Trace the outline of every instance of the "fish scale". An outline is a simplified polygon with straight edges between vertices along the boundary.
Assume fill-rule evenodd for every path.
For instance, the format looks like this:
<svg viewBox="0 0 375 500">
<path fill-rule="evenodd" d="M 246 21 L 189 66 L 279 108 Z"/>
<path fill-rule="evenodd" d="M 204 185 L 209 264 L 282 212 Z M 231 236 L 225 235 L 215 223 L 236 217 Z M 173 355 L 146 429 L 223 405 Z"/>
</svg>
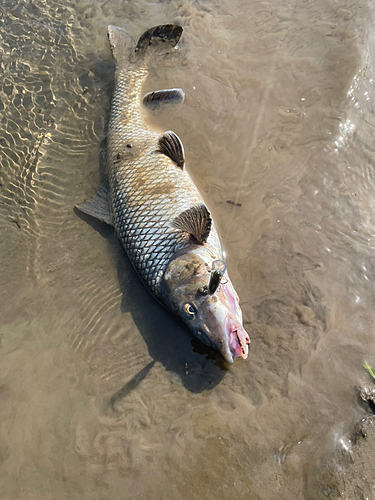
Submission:
<svg viewBox="0 0 375 500">
<path fill-rule="evenodd" d="M 118 67 L 108 134 L 108 166 L 111 197 L 111 207 L 115 230 L 136 270 L 153 293 L 160 299 L 160 283 L 168 263 L 175 253 L 192 244 L 188 234 L 171 227 L 171 222 L 178 214 L 203 201 L 196 187 L 186 172 L 180 168 L 168 157 L 158 151 L 158 143 L 159 135 L 151 130 L 146 122 L 141 109 L 142 88 L 148 73 L 147 67 L 143 64 L 139 66 Z M 206 246 L 217 258 L 221 255 L 221 251 L 217 232 L 213 224 Z"/>
</svg>

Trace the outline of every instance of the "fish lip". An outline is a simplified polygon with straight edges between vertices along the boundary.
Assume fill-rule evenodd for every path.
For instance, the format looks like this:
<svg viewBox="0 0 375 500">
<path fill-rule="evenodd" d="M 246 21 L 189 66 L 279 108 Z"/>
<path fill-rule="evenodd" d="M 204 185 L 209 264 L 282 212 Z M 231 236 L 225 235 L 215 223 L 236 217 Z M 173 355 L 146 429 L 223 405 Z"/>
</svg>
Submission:
<svg viewBox="0 0 375 500">
<path fill-rule="evenodd" d="M 226 326 L 229 331 L 228 334 L 228 347 L 233 357 L 241 357 L 247 360 L 248 354 L 248 344 L 250 344 L 250 339 L 248 335 L 243 327 L 239 322 L 228 317 L 226 322 L 227 324 Z"/>
<path fill-rule="evenodd" d="M 233 364 L 234 360 L 234 357 L 232 353 L 229 348 L 224 352 L 221 352 L 222 355 L 226 363 L 231 364 Z"/>
<path fill-rule="evenodd" d="M 210 332 L 206 324 L 202 323 L 194 332 L 195 336 L 204 344 L 212 347 L 218 350 L 226 363 L 231 364 L 233 363 L 235 357 L 243 357 L 245 360 L 248 356 L 248 345 L 250 341 L 249 337 L 240 322 L 232 318 L 228 314 L 224 321 L 224 331 L 229 333 L 223 332 L 226 338 L 214 342 L 211 338 Z"/>
<path fill-rule="evenodd" d="M 228 345 L 226 345 L 224 349 L 217 346 L 210 338 L 209 331 L 206 325 L 202 325 L 201 327 L 194 331 L 194 335 L 201 343 L 219 351 L 226 363 L 231 364 L 235 361 Z M 224 347 L 224 342 L 220 343 L 221 347 Z"/>
</svg>

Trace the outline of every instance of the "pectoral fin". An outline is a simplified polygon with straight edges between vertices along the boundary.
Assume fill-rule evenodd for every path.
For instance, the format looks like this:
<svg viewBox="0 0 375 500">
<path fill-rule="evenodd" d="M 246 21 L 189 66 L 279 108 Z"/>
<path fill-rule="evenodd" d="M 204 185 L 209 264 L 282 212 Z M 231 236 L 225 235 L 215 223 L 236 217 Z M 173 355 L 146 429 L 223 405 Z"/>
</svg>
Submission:
<svg viewBox="0 0 375 500">
<path fill-rule="evenodd" d="M 104 222 L 109 225 L 113 226 L 113 219 L 109 209 L 109 205 L 108 200 L 109 191 L 107 187 L 101 184 L 98 189 L 96 194 L 91 198 L 76 206 L 76 208 L 82 212 L 91 216 L 99 220 Z"/>
<path fill-rule="evenodd" d="M 191 207 L 176 217 L 172 222 L 172 227 L 188 233 L 194 236 L 199 243 L 203 245 L 207 240 L 211 231 L 212 220 L 209 212 L 206 206 L 202 203 Z"/>
<path fill-rule="evenodd" d="M 184 150 L 183 145 L 179 137 L 175 133 L 171 131 L 167 131 L 162 134 L 159 138 L 159 152 L 164 154 L 170 158 L 182 169 L 184 165 L 185 161 Z"/>
</svg>

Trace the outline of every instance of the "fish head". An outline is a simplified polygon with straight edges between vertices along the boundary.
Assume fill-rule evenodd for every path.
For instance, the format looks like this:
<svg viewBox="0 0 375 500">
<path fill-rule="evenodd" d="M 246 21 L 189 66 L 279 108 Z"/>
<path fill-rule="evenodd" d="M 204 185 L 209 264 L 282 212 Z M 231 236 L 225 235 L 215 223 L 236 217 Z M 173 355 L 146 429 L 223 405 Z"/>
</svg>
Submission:
<svg viewBox="0 0 375 500">
<path fill-rule="evenodd" d="M 198 248 L 198 251 L 191 251 L 178 256 L 169 263 L 163 278 L 163 299 L 165 304 L 186 323 L 193 334 L 202 342 L 214 348 L 219 351 L 227 363 L 232 363 L 235 357 L 247 358 L 250 339 L 243 326 L 242 315 L 238 296 L 229 278 L 225 277 L 216 291 L 212 294 L 207 293 L 207 289 L 210 279 L 212 259 Z"/>
</svg>

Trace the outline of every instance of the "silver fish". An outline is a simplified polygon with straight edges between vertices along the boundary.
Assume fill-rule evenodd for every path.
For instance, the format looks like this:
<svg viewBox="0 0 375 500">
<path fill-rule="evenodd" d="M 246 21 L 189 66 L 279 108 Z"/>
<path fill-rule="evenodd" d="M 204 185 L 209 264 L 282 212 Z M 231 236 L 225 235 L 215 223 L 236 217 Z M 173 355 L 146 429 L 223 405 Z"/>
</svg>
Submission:
<svg viewBox="0 0 375 500">
<path fill-rule="evenodd" d="M 107 164 L 109 188 L 101 186 L 93 198 L 76 207 L 80 210 L 113 226 L 137 272 L 158 300 L 181 318 L 201 341 L 217 349 L 229 364 L 237 355 L 247 359 L 250 340 L 243 326 L 239 299 L 229 278 L 222 279 L 223 271 L 212 270 L 213 262 L 220 265 L 223 254 L 218 234 L 211 216 L 191 178 L 184 168 L 185 158 L 182 142 L 174 132 L 168 131 L 161 135 L 150 129 L 145 120 L 142 105 L 142 87 L 148 73 L 148 63 L 153 56 L 173 50 L 182 35 L 182 27 L 174 25 L 152 27 L 142 35 L 136 45 L 123 29 L 113 26 L 108 27 L 109 42 L 116 64 L 115 87 L 111 109 L 108 136 Z M 153 92 L 152 100 L 183 100 L 183 94 L 176 89 Z"/>
</svg>

